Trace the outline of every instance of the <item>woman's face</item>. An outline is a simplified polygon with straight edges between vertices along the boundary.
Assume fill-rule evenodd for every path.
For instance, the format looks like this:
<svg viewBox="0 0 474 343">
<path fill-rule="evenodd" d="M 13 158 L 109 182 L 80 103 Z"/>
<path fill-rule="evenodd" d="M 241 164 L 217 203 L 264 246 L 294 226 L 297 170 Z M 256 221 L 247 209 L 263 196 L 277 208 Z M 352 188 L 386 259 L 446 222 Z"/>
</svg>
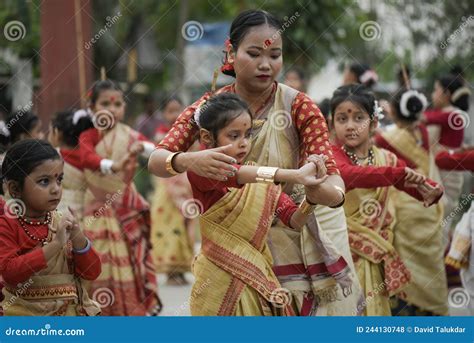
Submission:
<svg viewBox="0 0 474 343">
<path fill-rule="evenodd" d="M 445 90 L 444 89 L 441 84 L 437 81 L 435 81 L 434 88 L 434 89 L 431 96 L 433 105 L 436 108 L 442 108 L 450 105 L 450 92 Z"/>
<path fill-rule="evenodd" d="M 167 103 L 163 111 L 163 117 L 166 121 L 168 123 L 171 125 L 175 122 L 181 112 L 182 112 L 183 108 L 182 104 L 178 101 L 175 100 L 171 100 L 171 101 Z"/>
<path fill-rule="evenodd" d="M 231 50 L 230 54 L 230 58 L 233 63 L 234 69 L 237 76 L 237 82 L 248 90 L 254 92 L 262 92 L 268 89 L 273 83 L 281 71 L 283 62 L 282 51 L 282 40 L 280 35 L 275 28 L 265 25 L 250 28 L 238 47 L 237 51 Z"/>
</svg>

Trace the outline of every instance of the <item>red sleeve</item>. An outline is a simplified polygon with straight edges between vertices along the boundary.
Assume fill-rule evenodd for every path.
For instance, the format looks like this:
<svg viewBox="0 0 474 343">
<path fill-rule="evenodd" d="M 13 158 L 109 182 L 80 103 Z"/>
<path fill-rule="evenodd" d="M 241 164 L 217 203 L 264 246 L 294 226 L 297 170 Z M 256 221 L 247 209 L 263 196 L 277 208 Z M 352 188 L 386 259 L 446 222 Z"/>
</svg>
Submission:
<svg viewBox="0 0 474 343">
<path fill-rule="evenodd" d="M 422 196 L 418 191 L 416 187 L 405 187 L 404 183 L 404 179 L 402 179 L 394 185 L 397 189 L 406 193 L 416 199 L 420 201 L 424 201 Z M 397 167 L 399 166 L 403 168 L 407 167 L 406 166 L 405 162 L 403 160 L 397 159 Z M 430 179 L 426 179 L 426 182 L 432 186 L 436 186 L 439 184 L 434 181 Z M 442 194 L 433 202 L 433 204 L 438 202 L 441 198 Z"/>
<path fill-rule="evenodd" d="M 468 151 L 460 153 L 455 153 L 451 154 L 447 151 L 443 151 L 437 154 L 436 158 L 436 162 L 437 166 L 441 169 L 448 170 L 469 170 L 474 172 L 474 150 L 470 150 L 472 151 Z"/>
<path fill-rule="evenodd" d="M 443 126 L 448 125 L 450 113 L 446 112 L 442 112 L 438 110 L 433 110 L 435 111 L 427 111 L 423 114 L 426 119 L 426 123 L 427 125 L 434 124 L 441 125 Z"/>
<path fill-rule="evenodd" d="M 95 151 L 95 147 L 100 140 L 98 129 L 92 128 L 85 131 L 80 135 L 79 140 L 80 157 L 81 163 L 84 169 L 99 170 L 100 168 L 100 163 L 103 158 Z"/>
<path fill-rule="evenodd" d="M 287 226 L 290 227 L 290 223 L 292 215 L 295 213 L 298 208 L 298 207 L 291 198 L 291 197 L 286 194 L 287 193 L 282 192 L 278 200 L 277 207 L 275 213 L 280 220 Z"/>
<path fill-rule="evenodd" d="M 194 113 L 199 104 L 205 99 L 209 98 L 210 94 L 208 93 L 189 106 L 182 112 L 174 123 L 172 127 L 168 132 L 165 137 L 157 146 L 157 148 L 165 149 L 172 152 L 187 151 L 192 145 L 197 138 L 199 130 L 193 119 Z"/>
<path fill-rule="evenodd" d="M 300 164 L 303 164 L 306 157 L 312 154 L 324 154 L 329 157 L 326 163 L 327 171 L 329 175 L 335 174 L 339 174 L 329 142 L 329 138 L 327 125 L 323 115 L 313 101 L 304 93 L 298 93 L 292 105 L 292 111 L 291 115 L 298 131 L 300 143 Z"/>
<path fill-rule="evenodd" d="M 99 257 L 92 247 L 87 253 L 81 254 L 74 254 L 74 260 L 76 265 L 75 267 L 75 271 L 77 275 L 86 280 L 95 280 L 100 275 L 101 271 L 101 262 Z"/>
<path fill-rule="evenodd" d="M 405 167 L 400 166 L 392 167 L 357 166 L 350 163 L 350 160 L 340 147 L 333 146 L 333 149 L 336 162 L 346 187 L 346 192 L 356 188 L 367 188 L 388 187 L 397 184 L 399 181 L 404 179 L 405 173 Z"/>
<path fill-rule="evenodd" d="M 30 278 L 33 274 L 47 268 L 47 263 L 44 254 L 41 248 L 37 248 L 24 254 L 20 254 L 21 248 L 18 242 L 13 228 L 5 221 L 1 219 L 0 230 L 0 273 L 6 283 L 12 285 L 16 285 Z"/>
<path fill-rule="evenodd" d="M 240 188 L 244 185 L 237 183 L 237 174 L 233 177 L 228 177 L 228 181 L 219 181 L 203 177 L 198 175 L 191 171 L 187 171 L 187 175 L 191 185 L 201 192 L 203 193 L 208 192 L 214 190 L 219 190 L 225 188 Z M 232 165 L 239 170 L 241 166 L 239 165 Z"/>
</svg>

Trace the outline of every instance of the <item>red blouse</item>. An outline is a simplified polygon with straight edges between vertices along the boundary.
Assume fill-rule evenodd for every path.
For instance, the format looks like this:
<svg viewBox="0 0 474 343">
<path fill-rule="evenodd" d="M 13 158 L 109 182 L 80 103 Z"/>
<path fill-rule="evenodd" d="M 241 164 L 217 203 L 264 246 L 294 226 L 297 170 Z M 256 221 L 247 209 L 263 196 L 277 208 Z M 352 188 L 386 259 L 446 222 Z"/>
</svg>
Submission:
<svg viewBox="0 0 474 343">
<path fill-rule="evenodd" d="M 457 148 L 461 147 L 463 141 L 464 135 L 464 130 L 461 125 L 463 119 L 460 113 L 452 112 L 444 112 L 440 109 L 432 109 L 434 110 L 429 110 L 424 113 L 426 120 L 427 125 L 433 124 L 434 125 L 439 125 L 441 128 L 441 132 L 440 136 L 439 143 L 445 146 L 452 148 Z"/>
<path fill-rule="evenodd" d="M 65 162 L 66 162 L 75 167 L 83 171 L 83 167 L 81 163 L 81 154 L 80 149 L 68 149 L 60 148 L 60 153 Z"/>
<path fill-rule="evenodd" d="M 105 158 L 101 156 L 95 150 L 96 145 L 101 141 L 102 137 L 99 130 L 95 128 L 91 128 L 83 132 L 82 132 L 79 138 L 79 153 L 81 165 L 83 169 L 99 170 L 101 160 Z M 147 137 L 140 133 L 138 133 L 138 140 L 143 141 L 150 142 Z"/>
<path fill-rule="evenodd" d="M 346 192 L 356 188 L 372 188 L 393 186 L 400 190 L 405 192 L 418 200 L 423 201 L 422 195 L 413 187 L 405 187 L 404 183 L 406 163 L 403 160 L 397 159 L 397 163 L 395 167 L 385 166 L 386 167 L 366 166 L 361 166 L 353 165 L 351 160 L 347 155 L 340 147 L 334 145 L 332 146 L 336 162 L 346 187 Z M 428 183 L 433 186 L 437 186 L 437 183 L 431 179 L 427 179 Z M 433 202 L 437 203 L 441 197 L 441 196 Z"/>
<path fill-rule="evenodd" d="M 6 284 L 15 285 L 23 282 L 29 278 L 35 273 L 47 268 L 47 262 L 42 249 L 38 246 L 38 242 L 33 240 L 25 233 L 18 220 L 9 218 L 4 215 L 0 215 L 0 274 L 3 278 Z M 101 274 L 101 263 L 99 258 L 95 251 L 91 248 L 87 253 L 81 254 L 73 254 L 75 265 L 75 273 L 84 279 L 89 280 L 94 280 Z M 28 228 L 33 235 L 37 237 L 46 237 L 48 230 L 47 224 L 40 226 L 32 226 Z"/>
<path fill-rule="evenodd" d="M 474 150 L 466 151 L 465 152 L 457 153 L 450 154 L 448 151 L 444 151 L 437 154 L 436 158 L 436 162 L 437 166 L 441 169 L 450 170 L 468 170 L 474 173 Z"/>
<path fill-rule="evenodd" d="M 237 176 L 229 177 L 227 181 L 217 181 L 202 177 L 188 170 L 187 175 L 190 182 L 193 193 L 193 197 L 202 203 L 203 207 L 203 213 L 206 211 L 229 191 L 228 188 L 240 188 L 245 186 L 237 182 Z M 290 221 L 292 216 L 298 207 L 286 193 L 282 192 L 278 200 L 276 214 L 281 221 L 287 226 L 290 226 Z M 233 165 L 238 169 L 240 169 L 241 165 Z"/>
<path fill-rule="evenodd" d="M 299 92 L 296 97 L 292 105 L 291 114 L 294 123 L 299 134 L 300 150 L 299 149 L 300 164 L 303 164 L 306 157 L 312 154 L 324 154 L 328 156 L 326 163 L 328 174 L 339 174 L 332 153 L 328 139 L 328 129 L 324 117 L 317 106 L 314 103 L 305 93 Z M 173 152 L 182 151 L 187 151 L 197 138 L 199 130 L 197 126 L 192 119 L 195 111 L 198 106 L 204 99 L 208 99 L 211 94 L 207 93 L 198 100 L 184 110 L 180 115 L 164 139 L 158 144 L 157 148 L 162 148 Z M 231 92 L 235 93 L 235 85 L 231 84 L 220 89 L 216 93 Z M 277 87 L 274 87 L 272 93 L 266 101 L 267 104 L 274 100 L 274 97 Z"/>
</svg>

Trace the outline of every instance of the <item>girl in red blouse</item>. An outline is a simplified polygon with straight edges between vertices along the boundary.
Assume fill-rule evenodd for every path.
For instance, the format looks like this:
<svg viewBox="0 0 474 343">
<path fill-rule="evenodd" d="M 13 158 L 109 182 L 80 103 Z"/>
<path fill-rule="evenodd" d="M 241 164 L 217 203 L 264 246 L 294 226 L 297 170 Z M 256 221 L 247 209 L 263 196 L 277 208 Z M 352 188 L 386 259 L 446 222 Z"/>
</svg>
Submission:
<svg viewBox="0 0 474 343">
<path fill-rule="evenodd" d="M 122 123 L 126 105 L 123 92 L 117 83 L 111 80 L 102 80 L 94 83 L 91 89 L 90 106 L 94 127 L 82 132 L 79 138 L 79 150 L 80 162 L 87 184 L 87 189 L 84 196 L 84 229 L 87 235 L 94 240 L 96 249 L 103 262 L 102 267 L 104 273 L 91 284 L 91 293 L 98 299 L 104 300 L 102 311 L 104 315 L 157 315 L 162 306 L 158 296 L 156 273 L 151 253 L 150 234 L 150 219 L 149 204 L 138 192 L 134 183 L 137 154 L 148 157 L 154 149 L 154 144 L 148 141 L 145 136 Z M 116 162 L 126 160 L 124 167 Z"/>
<path fill-rule="evenodd" d="M 59 215 L 55 210 L 62 197 L 63 161 L 57 151 L 47 142 L 29 139 L 17 143 L 8 149 L 2 167 L 2 173 L 10 199 L 3 203 L 0 219 L 0 272 L 5 282 L 3 293 L 5 297 L 1 304 L 5 315 L 96 315 L 101 312 L 98 304 L 91 300 L 82 284 L 82 280 L 95 280 L 101 272 L 101 263 L 99 257 L 91 246 L 91 242 L 82 232 L 75 217 L 69 211 Z"/>
<path fill-rule="evenodd" d="M 280 300 L 278 291 L 281 287 L 271 269 L 271 262 L 266 245 L 266 237 L 275 217 L 294 230 L 299 230 L 306 222 L 308 214 L 312 213 L 311 205 L 306 200 L 299 209 L 290 197 L 281 191 L 281 186 L 273 184 L 279 182 L 314 186 L 323 182 L 326 178 L 325 158 L 320 155 L 310 156 L 311 162 L 298 169 L 286 169 L 241 165 L 249 153 L 252 125 L 252 116 L 248 107 L 237 95 L 225 93 L 212 97 L 200 106 L 193 117 L 200 130 L 200 141 L 208 148 L 222 148 L 233 160 L 233 170 L 220 182 L 199 175 L 191 171 L 187 172 L 193 192 L 195 202 L 201 207 L 202 250 L 195 263 L 193 269 L 196 278 L 191 299 L 191 311 L 193 315 L 288 315 L 293 313 L 288 301 L 280 306 L 282 313 L 277 310 Z M 230 298 L 234 303 L 227 312 L 221 312 L 222 306 Z M 217 285 L 208 290 L 203 286 L 205 282 Z M 219 286 L 226 278 L 230 282 L 226 285 Z M 243 288 L 233 283 L 242 283 Z M 246 272 L 241 268 L 248 268 Z M 261 283 L 263 287 L 256 287 Z"/>
<path fill-rule="evenodd" d="M 373 94 L 364 86 L 355 84 L 341 87 L 336 90 L 331 101 L 332 124 L 339 144 L 333 148 L 337 164 L 346 185 L 346 201 L 344 205 L 349 233 L 349 240 L 357 273 L 365 294 L 365 306 L 357 309 L 367 315 L 391 315 L 389 296 L 400 293 L 410 280 L 410 274 L 393 245 L 393 235 L 392 228 L 394 212 L 390 209 L 391 196 L 389 186 L 394 186 L 429 206 L 438 201 L 442 194 L 440 187 L 435 183 L 409 168 L 391 152 L 372 146 L 371 136 L 378 125 L 378 117 L 382 111 Z"/>
</svg>

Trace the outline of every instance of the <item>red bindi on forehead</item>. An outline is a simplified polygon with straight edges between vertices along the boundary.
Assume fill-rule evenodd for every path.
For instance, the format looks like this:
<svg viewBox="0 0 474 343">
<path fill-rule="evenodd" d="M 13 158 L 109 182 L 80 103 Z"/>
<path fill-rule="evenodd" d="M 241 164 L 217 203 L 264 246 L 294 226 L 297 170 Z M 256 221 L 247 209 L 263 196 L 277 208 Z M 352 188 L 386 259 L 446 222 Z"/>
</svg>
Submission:
<svg viewBox="0 0 474 343">
<path fill-rule="evenodd" d="M 267 39 L 264 41 L 264 46 L 267 47 L 271 45 L 272 45 L 273 42 L 271 41 L 273 40 Z"/>
<path fill-rule="evenodd" d="M 352 109 L 349 108 L 347 111 L 348 113 L 352 113 Z"/>
<path fill-rule="evenodd" d="M 116 99 L 116 97 L 115 96 L 111 96 L 110 98 L 110 102 L 114 102 Z"/>
</svg>

